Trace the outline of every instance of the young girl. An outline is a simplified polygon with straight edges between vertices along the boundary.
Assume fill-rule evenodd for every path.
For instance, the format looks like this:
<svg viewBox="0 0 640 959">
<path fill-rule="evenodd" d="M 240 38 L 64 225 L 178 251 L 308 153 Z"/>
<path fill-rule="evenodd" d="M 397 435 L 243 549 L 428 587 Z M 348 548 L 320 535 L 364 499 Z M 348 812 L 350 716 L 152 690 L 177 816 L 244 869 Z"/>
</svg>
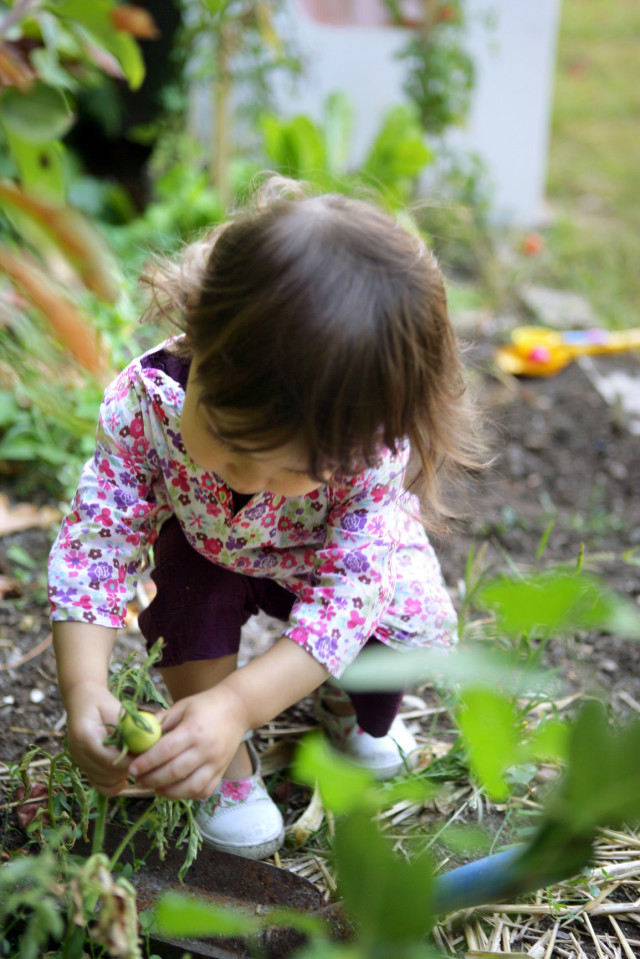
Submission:
<svg viewBox="0 0 640 959">
<path fill-rule="evenodd" d="M 412 488 L 422 492 L 432 523 L 440 514 L 439 479 L 448 468 L 473 467 L 477 448 L 441 274 L 422 242 L 372 205 L 336 195 L 310 196 L 289 182 L 271 178 L 264 184 L 256 205 L 187 250 L 180 264 L 162 264 L 146 279 L 153 291 L 149 314 L 169 316 L 185 331 L 132 362 L 107 390 L 101 410 L 95 454 L 83 470 L 79 488 L 50 555 L 50 586 L 55 650 L 72 754 L 93 785 L 105 795 L 117 795 L 130 776 L 165 797 L 202 799 L 198 823 L 205 839 L 217 848 L 257 858 L 271 854 L 283 840 L 282 817 L 264 788 L 248 734 L 315 689 L 317 714 L 340 749 L 384 779 L 397 773 L 416 742 L 396 716 L 402 693 L 345 694 L 334 682 L 367 644 L 381 643 L 399 650 L 417 646 L 447 646 L 455 641 L 455 614 L 420 518 L 417 496 L 407 491 L 410 450 Z M 139 621 L 147 643 L 165 638 L 161 671 L 174 703 L 163 715 L 163 738 L 145 754 L 114 764 L 115 749 L 103 745 L 107 725 L 117 721 L 119 705 L 107 687 L 108 662 L 142 563 L 151 544 L 157 594 Z M 260 609 L 284 621 L 282 636 L 270 649 L 241 669 L 236 668 L 241 625 Z"/>
</svg>

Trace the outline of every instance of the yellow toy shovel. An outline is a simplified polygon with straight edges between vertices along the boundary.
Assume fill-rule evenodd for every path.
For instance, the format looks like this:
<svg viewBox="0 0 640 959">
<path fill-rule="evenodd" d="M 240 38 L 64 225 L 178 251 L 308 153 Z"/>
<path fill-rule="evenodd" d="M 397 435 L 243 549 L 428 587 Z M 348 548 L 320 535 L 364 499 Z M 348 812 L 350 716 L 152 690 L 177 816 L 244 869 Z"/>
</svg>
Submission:
<svg viewBox="0 0 640 959">
<path fill-rule="evenodd" d="M 512 331 L 512 345 L 501 346 L 496 350 L 495 358 L 498 365 L 502 370 L 515 375 L 546 377 L 554 375 L 579 356 L 591 354 L 618 353 L 640 348 L 640 329 L 611 332 L 600 329 L 558 331 L 532 326 L 518 327 Z"/>
</svg>

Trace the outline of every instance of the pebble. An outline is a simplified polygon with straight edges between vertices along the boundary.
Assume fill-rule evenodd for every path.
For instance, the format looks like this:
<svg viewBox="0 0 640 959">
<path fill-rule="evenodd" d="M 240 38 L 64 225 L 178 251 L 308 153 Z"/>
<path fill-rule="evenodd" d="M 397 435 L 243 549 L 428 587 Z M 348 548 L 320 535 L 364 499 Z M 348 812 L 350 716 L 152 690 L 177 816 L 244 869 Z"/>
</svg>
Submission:
<svg viewBox="0 0 640 959">
<path fill-rule="evenodd" d="M 518 291 L 521 299 L 527 309 L 531 311 L 540 322 L 555 329 L 593 328 L 598 325 L 597 318 L 589 301 L 579 294 L 567 291 L 532 285 L 527 287 L 523 287 Z"/>
<path fill-rule="evenodd" d="M 29 698 L 32 703 L 37 704 L 41 702 L 45 699 L 45 694 L 42 690 L 36 689 L 32 689 L 29 694 Z"/>
<path fill-rule="evenodd" d="M 628 476 L 628 470 L 624 464 L 615 461 L 608 465 L 608 471 L 611 477 L 618 480 L 625 480 Z"/>
<path fill-rule="evenodd" d="M 8 695 L 3 697 L 3 704 L 7 705 L 11 705 L 15 704 L 15 697 L 12 695 Z"/>
<path fill-rule="evenodd" d="M 598 665 L 601 670 L 612 673 L 618 671 L 618 663 L 611 659 L 602 658 L 598 661 Z"/>
</svg>

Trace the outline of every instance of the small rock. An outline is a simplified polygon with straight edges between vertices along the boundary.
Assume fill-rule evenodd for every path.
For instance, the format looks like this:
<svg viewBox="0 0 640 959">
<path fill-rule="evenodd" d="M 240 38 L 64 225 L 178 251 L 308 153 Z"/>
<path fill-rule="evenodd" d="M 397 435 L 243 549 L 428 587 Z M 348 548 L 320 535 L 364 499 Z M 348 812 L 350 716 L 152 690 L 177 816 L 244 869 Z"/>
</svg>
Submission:
<svg viewBox="0 0 640 959">
<path fill-rule="evenodd" d="M 15 704 L 15 697 L 12 695 L 8 695 L 3 697 L 3 704 L 7 705 L 11 705 Z"/>
<path fill-rule="evenodd" d="M 618 671 L 619 668 L 617 662 L 611 659 L 602 658 L 598 661 L 598 665 L 601 670 L 612 673 Z"/>
<path fill-rule="evenodd" d="M 589 302 L 582 296 L 576 293 L 539 286 L 522 287 L 518 292 L 521 300 L 526 308 L 542 323 L 553 328 L 562 330 L 569 329 L 586 329 L 598 326 L 598 320 Z"/>
<path fill-rule="evenodd" d="M 593 357 L 581 357 L 578 363 L 609 408 L 612 420 L 618 429 L 626 429 L 633 435 L 640 436 L 640 385 L 637 364 L 633 364 L 628 371 L 613 367 Z"/>
<path fill-rule="evenodd" d="M 628 471 L 625 465 L 621 463 L 613 461 L 608 467 L 608 471 L 611 477 L 618 480 L 622 480 L 626 479 L 628 475 Z"/>
<path fill-rule="evenodd" d="M 549 447 L 549 437 L 547 433 L 537 432 L 532 431 L 525 436 L 524 443 L 525 448 L 533 452 L 536 452 Z"/>
<path fill-rule="evenodd" d="M 45 698 L 45 694 L 42 690 L 36 689 L 32 689 L 29 695 L 30 701 L 35 704 L 42 702 Z"/>
</svg>

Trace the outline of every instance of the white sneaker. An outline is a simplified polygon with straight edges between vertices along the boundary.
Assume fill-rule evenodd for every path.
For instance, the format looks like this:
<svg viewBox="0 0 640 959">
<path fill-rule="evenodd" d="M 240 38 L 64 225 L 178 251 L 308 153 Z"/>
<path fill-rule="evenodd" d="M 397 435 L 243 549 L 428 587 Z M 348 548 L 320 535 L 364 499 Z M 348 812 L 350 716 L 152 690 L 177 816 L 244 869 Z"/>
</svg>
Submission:
<svg viewBox="0 0 640 959">
<path fill-rule="evenodd" d="M 196 822 L 205 843 L 221 851 L 256 860 L 267 858 L 282 846 L 284 839 L 284 823 L 280 812 L 268 793 L 261 776 L 258 756 L 253 746 L 247 741 L 247 745 L 253 768 L 252 776 L 241 779 L 223 779 L 210 797 L 203 801 L 195 817 Z"/>
<path fill-rule="evenodd" d="M 395 718 L 388 733 L 382 737 L 374 737 L 367 733 L 358 725 L 355 714 L 342 716 L 332 713 L 323 702 L 323 694 L 317 689 L 314 696 L 314 713 L 327 732 L 335 748 L 353 763 L 371 771 L 378 780 L 391 779 L 401 771 L 411 768 L 411 754 L 419 747 L 416 741 L 400 717 Z"/>
</svg>

